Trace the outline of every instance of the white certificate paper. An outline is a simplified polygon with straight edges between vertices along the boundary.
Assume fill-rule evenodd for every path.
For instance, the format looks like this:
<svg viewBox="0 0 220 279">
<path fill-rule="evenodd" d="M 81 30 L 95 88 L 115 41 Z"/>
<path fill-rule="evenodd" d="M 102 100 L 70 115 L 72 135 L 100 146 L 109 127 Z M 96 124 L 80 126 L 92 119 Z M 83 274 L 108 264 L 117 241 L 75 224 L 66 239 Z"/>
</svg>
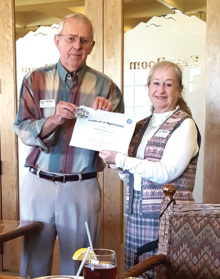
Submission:
<svg viewBox="0 0 220 279">
<path fill-rule="evenodd" d="M 72 146 L 98 151 L 104 150 L 108 150 L 120 152 L 127 154 L 130 141 L 133 134 L 136 122 L 129 116 L 125 114 L 119 113 L 109 112 L 101 110 L 94 110 L 88 107 L 83 107 L 90 112 L 87 118 L 77 118 L 70 143 L 71 147 Z"/>
</svg>

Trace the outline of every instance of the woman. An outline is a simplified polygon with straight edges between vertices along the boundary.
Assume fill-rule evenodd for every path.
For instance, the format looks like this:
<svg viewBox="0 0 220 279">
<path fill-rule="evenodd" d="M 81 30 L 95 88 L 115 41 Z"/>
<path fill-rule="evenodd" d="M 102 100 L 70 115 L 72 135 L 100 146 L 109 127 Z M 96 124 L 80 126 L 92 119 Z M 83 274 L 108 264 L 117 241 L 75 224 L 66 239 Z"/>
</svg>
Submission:
<svg viewBox="0 0 220 279">
<path fill-rule="evenodd" d="M 200 141 L 200 135 L 196 125 L 192 117 L 190 110 L 183 99 L 182 94 L 183 87 L 182 82 L 182 73 L 179 67 L 174 63 L 167 61 L 163 61 L 155 64 L 150 73 L 148 80 L 148 90 L 150 99 L 153 107 L 151 116 L 138 122 L 129 148 L 128 156 L 124 154 L 111 151 L 101 151 L 100 156 L 106 163 L 115 165 L 118 169 L 121 177 L 127 184 L 127 215 L 126 244 L 125 267 L 127 269 L 134 265 L 134 254 L 139 247 L 158 238 L 159 220 L 160 206 L 163 195 L 162 189 L 164 185 L 168 183 L 176 186 L 177 190 L 174 197 L 177 202 L 194 202 L 192 194 L 194 186 Z M 157 249 L 140 257 L 140 261 L 158 252 Z M 155 274 L 152 271 L 148 278 L 154 278 Z"/>
</svg>

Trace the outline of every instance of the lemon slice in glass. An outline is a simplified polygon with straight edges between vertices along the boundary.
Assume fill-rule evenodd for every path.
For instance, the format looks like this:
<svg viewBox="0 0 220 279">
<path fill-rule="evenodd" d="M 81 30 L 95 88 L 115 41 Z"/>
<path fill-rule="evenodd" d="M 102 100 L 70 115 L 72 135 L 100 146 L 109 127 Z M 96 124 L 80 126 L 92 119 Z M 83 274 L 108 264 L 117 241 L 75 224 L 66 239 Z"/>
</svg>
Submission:
<svg viewBox="0 0 220 279">
<path fill-rule="evenodd" d="M 72 257 L 73 260 L 79 260 L 79 261 L 83 260 L 84 257 L 86 252 L 87 248 L 81 248 L 77 250 L 76 250 Z M 93 250 L 90 249 L 87 255 L 86 260 L 95 260 L 97 259 L 96 255 Z"/>
</svg>

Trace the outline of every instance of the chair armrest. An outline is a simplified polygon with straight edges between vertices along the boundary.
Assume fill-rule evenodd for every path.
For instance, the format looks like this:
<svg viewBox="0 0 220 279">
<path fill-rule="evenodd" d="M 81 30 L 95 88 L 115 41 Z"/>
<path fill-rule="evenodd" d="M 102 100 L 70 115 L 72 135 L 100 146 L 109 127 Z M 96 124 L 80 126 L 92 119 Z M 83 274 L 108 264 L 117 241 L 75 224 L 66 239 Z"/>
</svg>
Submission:
<svg viewBox="0 0 220 279">
<path fill-rule="evenodd" d="M 123 273 L 119 276 L 119 279 L 123 279 L 129 277 L 138 276 L 151 269 L 161 264 L 166 264 L 167 260 L 167 256 L 163 254 L 160 254 L 153 256 L 150 258 L 145 260 L 129 269 L 129 270 Z"/>
</svg>

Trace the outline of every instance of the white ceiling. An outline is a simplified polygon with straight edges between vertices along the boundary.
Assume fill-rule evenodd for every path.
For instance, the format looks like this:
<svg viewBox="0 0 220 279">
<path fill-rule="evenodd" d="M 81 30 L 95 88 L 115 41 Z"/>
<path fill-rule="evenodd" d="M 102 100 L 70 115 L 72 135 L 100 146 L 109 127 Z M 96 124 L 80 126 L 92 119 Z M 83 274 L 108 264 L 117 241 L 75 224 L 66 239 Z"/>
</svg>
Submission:
<svg viewBox="0 0 220 279">
<path fill-rule="evenodd" d="M 24 36 L 27 32 L 36 30 L 40 25 L 49 26 L 58 22 L 64 16 L 73 12 L 79 12 L 84 13 L 84 0 L 15 0 L 15 10 L 16 32 L 16 38 Z M 152 16 L 162 16 L 169 13 L 173 13 L 178 10 L 188 15 L 193 15 L 197 16 L 203 20 L 206 20 L 206 0 L 124 0 L 124 30 L 126 31 L 132 28 L 142 21 L 147 22 Z"/>
</svg>

